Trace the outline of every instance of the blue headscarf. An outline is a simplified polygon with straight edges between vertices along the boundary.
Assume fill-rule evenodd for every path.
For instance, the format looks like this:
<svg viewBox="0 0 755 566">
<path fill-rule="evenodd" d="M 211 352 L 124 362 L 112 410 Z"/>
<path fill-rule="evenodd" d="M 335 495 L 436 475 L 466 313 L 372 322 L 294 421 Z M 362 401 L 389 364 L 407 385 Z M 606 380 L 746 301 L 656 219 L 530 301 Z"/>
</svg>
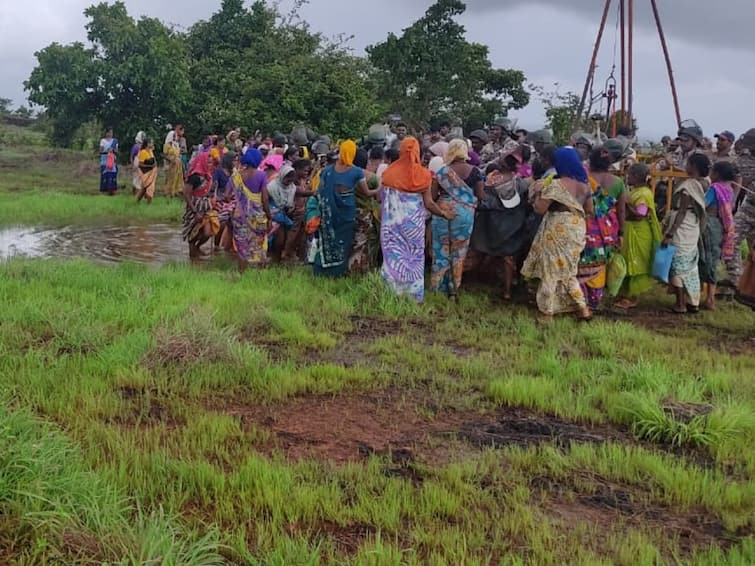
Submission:
<svg viewBox="0 0 755 566">
<path fill-rule="evenodd" d="M 262 153 L 256 148 L 250 148 L 241 156 L 240 163 L 245 166 L 256 168 L 258 168 L 261 163 L 263 159 Z"/>
<path fill-rule="evenodd" d="M 578 153 L 573 147 L 562 147 L 556 150 L 554 160 L 554 164 L 559 177 L 568 178 L 572 178 L 583 183 L 588 183 L 588 178 L 587 173 Z"/>
</svg>

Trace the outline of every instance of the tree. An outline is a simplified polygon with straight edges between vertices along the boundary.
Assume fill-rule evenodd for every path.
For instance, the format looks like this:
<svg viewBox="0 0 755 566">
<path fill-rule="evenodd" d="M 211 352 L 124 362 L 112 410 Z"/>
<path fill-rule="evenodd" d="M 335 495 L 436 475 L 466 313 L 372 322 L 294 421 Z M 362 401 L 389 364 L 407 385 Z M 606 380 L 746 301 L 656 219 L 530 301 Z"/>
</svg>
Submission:
<svg viewBox="0 0 755 566">
<path fill-rule="evenodd" d="M 12 104 L 12 100 L 7 98 L 1 98 L 0 96 L 0 115 L 9 113 L 10 109 L 10 105 Z"/>
<path fill-rule="evenodd" d="M 529 87 L 532 92 L 537 95 L 545 110 L 546 120 L 546 126 L 552 131 L 555 145 L 567 145 L 572 135 L 577 130 L 589 129 L 589 125 L 586 121 L 576 119 L 579 107 L 580 97 L 572 91 L 560 92 L 558 83 L 554 83 L 554 90 L 548 92 L 544 87 L 530 84 Z"/>
<path fill-rule="evenodd" d="M 64 46 L 54 43 L 37 53 L 38 64 L 25 84 L 31 102 L 45 107 L 52 124 L 54 141 L 70 144 L 77 127 L 92 119 L 117 127 L 120 137 L 130 139 L 138 130 L 159 131 L 170 120 L 174 120 L 185 112 L 190 91 L 188 76 L 188 58 L 181 37 L 154 18 L 143 18 L 136 22 L 129 16 L 123 3 L 119 1 L 111 5 L 104 3 L 89 7 L 84 14 L 90 19 L 86 26 L 90 47 L 78 42 Z"/>
<path fill-rule="evenodd" d="M 489 122 L 498 115 L 505 115 L 509 109 L 521 108 L 529 102 L 529 95 L 524 88 L 525 77 L 522 71 L 494 69 L 488 57 L 489 52 L 486 46 L 465 40 L 465 28 L 455 20 L 466 10 L 466 5 L 459 0 L 438 0 L 426 12 L 424 16 L 407 28 L 400 37 L 391 33 L 384 42 L 368 47 L 369 60 L 378 71 L 382 94 L 390 104 L 391 110 L 400 113 L 417 126 L 425 126 L 435 116 L 445 116 L 477 123 Z"/>
</svg>

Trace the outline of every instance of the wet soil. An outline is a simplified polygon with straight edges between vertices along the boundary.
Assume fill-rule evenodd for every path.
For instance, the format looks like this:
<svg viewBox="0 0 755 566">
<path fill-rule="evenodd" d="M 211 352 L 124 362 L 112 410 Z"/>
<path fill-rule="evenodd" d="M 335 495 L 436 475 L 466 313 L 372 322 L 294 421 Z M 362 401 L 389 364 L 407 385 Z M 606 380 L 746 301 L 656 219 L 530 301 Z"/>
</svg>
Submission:
<svg viewBox="0 0 755 566">
<path fill-rule="evenodd" d="M 372 455 L 386 455 L 393 466 L 387 474 L 413 478 L 415 471 L 411 468 L 415 462 L 434 463 L 447 460 L 451 446 L 468 450 L 549 444 L 565 447 L 572 443 L 632 442 L 631 436 L 607 426 L 594 426 L 570 423 L 552 416 L 539 415 L 525 409 L 501 408 L 491 413 L 481 414 L 467 409 L 439 408 L 416 393 L 401 393 L 395 390 L 386 390 L 377 393 L 305 397 L 270 406 L 248 405 L 240 403 L 216 403 L 208 409 L 240 418 L 243 428 L 258 427 L 271 433 L 270 453 L 279 452 L 290 460 L 313 459 L 338 463 L 361 461 Z"/>
<path fill-rule="evenodd" d="M 170 429 L 174 429 L 186 425 L 185 420 L 181 417 L 176 416 L 170 408 L 170 404 L 160 396 L 156 390 L 151 388 L 128 386 L 122 386 L 117 389 L 122 401 L 123 411 L 119 414 L 105 419 L 106 423 L 125 428 L 138 428 L 164 426 Z"/>
<path fill-rule="evenodd" d="M 99 263 L 110 264 L 124 262 L 132 262 L 151 265 L 162 265 L 174 262 L 189 262 L 188 249 L 182 240 L 180 225 L 153 224 L 151 225 L 119 226 L 70 226 L 59 228 L 35 227 L 13 227 L 0 229 L 0 260 L 15 257 L 72 259 L 77 258 L 87 258 Z M 216 255 L 211 254 L 200 259 L 204 260 L 212 260 Z"/>
<path fill-rule="evenodd" d="M 684 555 L 689 555 L 696 550 L 714 546 L 725 550 L 745 537 L 753 534 L 747 529 L 741 529 L 737 532 L 728 532 L 719 518 L 702 508 L 679 509 L 656 502 L 648 502 L 648 492 L 641 486 L 614 482 L 587 471 L 564 478 L 554 478 L 543 476 L 535 476 L 530 483 L 534 499 L 551 519 L 567 531 L 573 531 L 578 523 L 588 524 L 594 534 L 582 542 L 602 554 L 612 533 L 630 527 L 656 534 L 655 538 L 677 546 Z M 659 532 L 665 535 L 658 537 Z"/>
</svg>

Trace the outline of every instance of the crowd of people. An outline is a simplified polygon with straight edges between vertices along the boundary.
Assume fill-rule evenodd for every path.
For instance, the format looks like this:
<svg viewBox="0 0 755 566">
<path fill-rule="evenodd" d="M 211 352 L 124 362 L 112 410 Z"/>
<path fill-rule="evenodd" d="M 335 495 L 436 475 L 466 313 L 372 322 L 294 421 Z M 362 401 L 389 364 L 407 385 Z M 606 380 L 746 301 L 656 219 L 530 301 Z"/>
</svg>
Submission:
<svg viewBox="0 0 755 566">
<path fill-rule="evenodd" d="M 276 262 L 311 263 L 316 276 L 336 277 L 378 269 L 389 288 L 422 302 L 426 290 L 457 296 L 470 272 L 494 271 L 504 300 L 510 300 L 517 281 L 535 291 L 537 305 L 544 319 L 566 312 L 588 321 L 596 308 L 607 305 L 630 310 L 656 283 L 657 250 L 672 251 L 667 285 L 676 298 L 672 311 L 681 314 L 716 308 L 718 286 L 735 288 L 743 271 L 742 242 L 755 250 L 755 127 L 737 139 L 729 130 L 716 134 L 717 148 L 708 148 L 702 130 L 693 120 L 682 124 L 675 139 L 663 139 L 665 155 L 651 166 L 674 180 L 670 195 L 650 188 L 650 166 L 638 159 L 630 130 L 608 139 L 576 131 L 569 146 L 555 147 L 550 132 L 515 129 L 508 119 L 499 119 L 489 128 L 466 133 L 443 123 L 414 138 L 405 124 L 373 126 L 363 139 L 334 142 L 301 126 L 288 135 L 242 137 L 238 128 L 225 135 L 208 136 L 190 154 L 182 125 L 172 126 L 163 144 L 165 195 L 184 198 L 183 236 L 193 257 L 208 253 L 206 247 L 222 248 L 237 255 L 240 269 Z M 132 187 L 137 201 L 154 199 L 159 170 L 153 141 L 140 131 L 131 152 Z M 112 195 L 117 189 L 117 141 L 109 130 L 100 143 L 101 191 Z M 718 276 L 724 263 L 727 276 Z"/>
</svg>

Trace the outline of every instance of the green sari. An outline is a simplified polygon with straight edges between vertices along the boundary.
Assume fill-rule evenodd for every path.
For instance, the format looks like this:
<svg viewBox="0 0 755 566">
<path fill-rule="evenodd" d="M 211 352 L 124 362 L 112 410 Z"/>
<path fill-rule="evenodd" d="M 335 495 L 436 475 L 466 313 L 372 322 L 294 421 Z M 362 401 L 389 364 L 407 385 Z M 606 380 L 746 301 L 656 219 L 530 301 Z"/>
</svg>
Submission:
<svg viewBox="0 0 755 566">
<path fill-rule="evenodd" d="M 628 200 L 632 207 L 636 209 L 644 204 L 647 209 L 647 213 L 644 217 L 632 220 L 627 220 L 625 224 L 623 245 L 621 252 L 627 263 L 627 275 L 622 287 L 621 296 L 636 297 L 648 291 L 654 284 L 654 280 L 651 275 L 655 245 L 662 240 L 662 233 L 660 224 L 657 217 L 653 192 L 646 186 L 631 189 L 628 195 Z"/>
</svg>

